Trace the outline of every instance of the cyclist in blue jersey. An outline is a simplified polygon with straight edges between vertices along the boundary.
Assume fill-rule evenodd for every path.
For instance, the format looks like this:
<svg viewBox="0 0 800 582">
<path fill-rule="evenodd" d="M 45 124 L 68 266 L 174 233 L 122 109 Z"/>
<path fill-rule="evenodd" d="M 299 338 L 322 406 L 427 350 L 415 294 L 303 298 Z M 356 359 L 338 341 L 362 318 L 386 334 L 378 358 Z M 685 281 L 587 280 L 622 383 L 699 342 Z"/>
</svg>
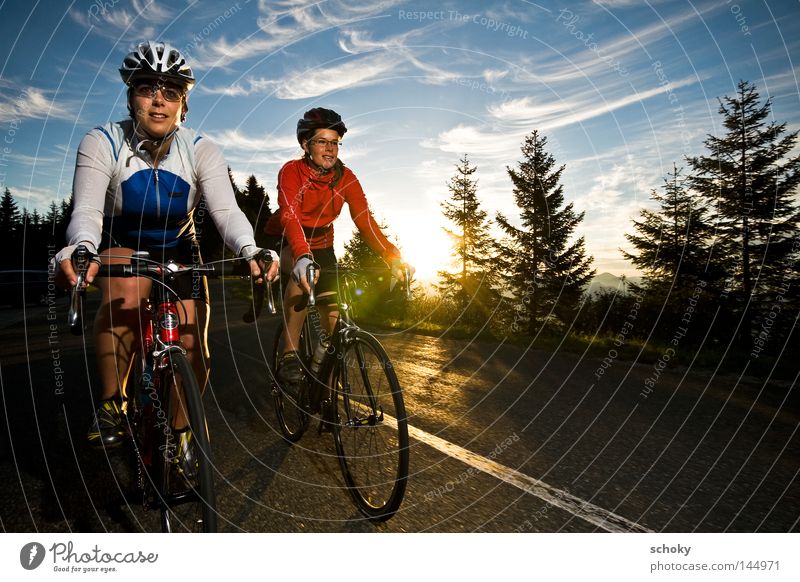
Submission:
<svg viewBox="0 0 800 582">
<path fill-rule="evenodd" d="M 74 206 L 67 232 L 68 245 L 56 255 L 61 280 L 75 286 L 77 278 L 70 258 L 75 248 L 82 243 L 97 255 L 87 273 L 86 282 L 94 282 L 102 291 L 101 305 L 96 315 L 94 330 L 102 396 L 87 437 L 96 448 L 118 445 L 125 437 L 120 414 L 120 393 L 127 380 L 135 352 L 139 349 L 140 311 L 149 297 L 151 282 L 143 278 L 96 278 L 100 264 L 130 263 L 128 257 L 136 251 L 148 251 L 154 260 L 193 264 L 201 261 L 192 215 L 201 195 L 205 197 L 208 211 L 229 249 L 249 260 L 252 278 L 258 282 L 265 276 L 265 259 L 272 260 L 265 277 L 271 280 L 277 276 L 277 257 L 273 251 L 262 251 L 255 243 L 252 227 L 236 203 L 226 163 L 218 147 L 202 135 L 182 126 L 188 110 L 187 96 L 196 79 L 181 52 L 162 42 L 141 42 L 124 60 L 119 72 L 127 88 L 127 102 L 130 118 L 95 128 L 84 137 L 78 149 L 73 186 Z M 206 338 L 209 310 L 205 278 L 187 281 L 178 291 L 185 309 L 181 313 L 181 340 L 202 388 L 208 377 L 208 349 Z M 179 457 L 188 470 L 192 462 L 189 433 L 181 433 Z M 185 419 L 178 418 L 178 428 L 186 425 Z"/>
</svg>

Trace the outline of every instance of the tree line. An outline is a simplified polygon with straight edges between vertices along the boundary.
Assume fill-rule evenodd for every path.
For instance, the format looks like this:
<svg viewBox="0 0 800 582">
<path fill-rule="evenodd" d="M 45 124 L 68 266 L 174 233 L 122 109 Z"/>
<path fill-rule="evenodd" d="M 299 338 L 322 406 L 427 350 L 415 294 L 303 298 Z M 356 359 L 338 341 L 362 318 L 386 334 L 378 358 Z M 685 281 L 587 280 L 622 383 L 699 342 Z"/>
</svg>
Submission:
<svg viewBox="0 0 800 582">
<path fill-rule="evenodd" d="M 678 347 L 716 350 L 747 355 L 753 360 L 797 347 L 796 327 L 800 305 L 800 215 L 797 198 L 800 179 L 800 156 L 792 156 L 799 132 L 787 132 L 787 124 L 771 121 L 771 100 L 762 101 L 754 85 L 741 80 L 735 95 L 718 100 L 724 133 L 704 139 L 705 152 L 674 164 L 660 189 L 651 193 L 655 209 L 642 209 L 625 235 L 633 250 L 620 252 L 643 273 L 642 283 L 588 294 L 587 285 L 595 273 L 578 228 L 585 217 L 566 201 L 561 179 L 564 169 L 547 150 L 547 138 L 535 129 L 524 139 L 518 164 L 507 168 L 518 213 L 515 220 L 498 213 L 491 219 L 481 205 L 475 167 L 464 154 L 448 184 L 449 197 L 442 202 L 442 213 L 451 226 L 453 265 L 439 274 L 438 296 L 428 300 L 413 325 L 437 324 L 440 330 L 456 327 L 467 333 L 486 333 L 497 339 L 582 336 L 592 341 L 605 337 L 615 346 L 649 343 L 664 346 L 663 354 L 675 354 Z M 359 255 L 368 253 L 359 242 Z M 492 231 L 503 233 L 498 241 Z"/>
</svg>

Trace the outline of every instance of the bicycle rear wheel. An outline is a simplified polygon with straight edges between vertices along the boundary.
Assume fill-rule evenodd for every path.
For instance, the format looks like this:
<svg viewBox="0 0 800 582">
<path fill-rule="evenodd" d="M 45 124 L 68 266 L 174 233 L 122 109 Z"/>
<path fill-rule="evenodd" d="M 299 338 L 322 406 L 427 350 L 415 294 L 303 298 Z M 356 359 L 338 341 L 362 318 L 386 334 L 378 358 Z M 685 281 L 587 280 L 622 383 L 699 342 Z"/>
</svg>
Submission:
<svg viewBox="0 0 800 582">
<path fill-rule="evenodd" d="M 297 442 L 303 435 L 309 424 L 309 416 L 296 401 L 281 387 L 276 375 L 278 361 L 284 351 L 283 332 L 284 326 L 282 322 L 277 329 L 273 345 L 271 370 L 272 374 L 272 392 L 276 414 L 281 431 L 286 439 L 292 443 Z M 300 340 L 302 362 L 307 360 L 307 350 L 303 347 L 307 344 L 302 334 Z"/>
<path fill-rule="evenodd" d="M 335 402 L 334 440 L 344 479 L 350 493 L 360 511 L 373 521 L 385 521 L 395 514 L 403 499 L 407 482 L 409 466 L 408 429 L 402 392 L 393 367 L 384 349 L 372 335 L 360 330 L 351 335 L 345 344 L 334 374 Z"/>
<path fill-rule="evenodd" d="M 217 516 L 211 452 L 201 393 L 195 376 L 185 355 L 178 351 L 168 351 L 163 357 L 163 366 L 159 373 L 161 402 L 156 404 L 156 447 L 153 453 L 153 465 L 156 469 L 162 531 L 167 533 L 182 532 L 201 532 L 212 533 L 217 531 Z M 174 418 L 181 404 L 185 407 L 194 446 L 194 453 L 197 459 L 196 476 L 190 479 L 178 470 L 177 455 L 178 435 L 173 427 Z"/>
</svg>

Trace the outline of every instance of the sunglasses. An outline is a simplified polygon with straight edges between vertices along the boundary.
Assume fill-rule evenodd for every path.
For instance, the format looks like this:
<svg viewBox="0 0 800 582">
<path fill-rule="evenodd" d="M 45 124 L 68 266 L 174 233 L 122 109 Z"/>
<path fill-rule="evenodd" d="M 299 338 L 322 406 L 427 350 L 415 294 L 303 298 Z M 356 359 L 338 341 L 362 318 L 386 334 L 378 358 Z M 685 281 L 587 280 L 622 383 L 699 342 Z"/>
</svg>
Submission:
<svg viewBox="0 0 800 582">
<path fill-rule="evenodd" d="M 336 140 L 327 140 L 319 138 L 307 140 L 311 145 L 316 146 L 322 148 L 326 148 L 329 146 L 333 148 L 337 148 L 341 146 L 343 142 Z"/>
<path fill-rule="evenodd" d="M 166 101 L 173 102 L 180 101 L 184 96 L 184 92 L 180 89 L 174 86 L 159 84 L 142 83 L 136 85 L 134 89 L 135 95 L 152 99 L 156 96 L 156 92 L 160 90 L 163 97 Z"/>
</svg>

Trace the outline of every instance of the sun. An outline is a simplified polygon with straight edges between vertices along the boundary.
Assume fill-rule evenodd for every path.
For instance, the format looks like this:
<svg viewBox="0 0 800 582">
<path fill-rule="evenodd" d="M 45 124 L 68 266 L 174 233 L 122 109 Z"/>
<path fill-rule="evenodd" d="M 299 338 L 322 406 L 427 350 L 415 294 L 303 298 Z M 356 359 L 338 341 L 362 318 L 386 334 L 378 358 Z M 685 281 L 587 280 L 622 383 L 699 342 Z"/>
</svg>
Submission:
<svg viewBox="0 0 800 582">
<path fill-rule="evenodd" d="M 386 233 L 390 239 L 401 250 L 402 256 L 415 270 L 414 280 L 427 288 L 439 281 L 438 271 L 454 269 L 451 242 L 441 225 L 432 221 L 428 223 L 422 216 L 417 221 L 407 220 L 398 215 L 392 222 Z M 344 245 L 355 227 L 347 213 L 342 213 L 336 223 L 336 254 L 340 259 L 344 254 Z"/>
<path fill-rule="evenodd" d="M 404 259 L 415 268 L 415 279 L 422 284 L 429 285 L 438 282 L 438 272 L 444 270 L 449 270 L 453 259 L 450 240 L 440 226 L 424 227 L 420 225 L 397 224 L 398 238 Z"/>
</svg>

